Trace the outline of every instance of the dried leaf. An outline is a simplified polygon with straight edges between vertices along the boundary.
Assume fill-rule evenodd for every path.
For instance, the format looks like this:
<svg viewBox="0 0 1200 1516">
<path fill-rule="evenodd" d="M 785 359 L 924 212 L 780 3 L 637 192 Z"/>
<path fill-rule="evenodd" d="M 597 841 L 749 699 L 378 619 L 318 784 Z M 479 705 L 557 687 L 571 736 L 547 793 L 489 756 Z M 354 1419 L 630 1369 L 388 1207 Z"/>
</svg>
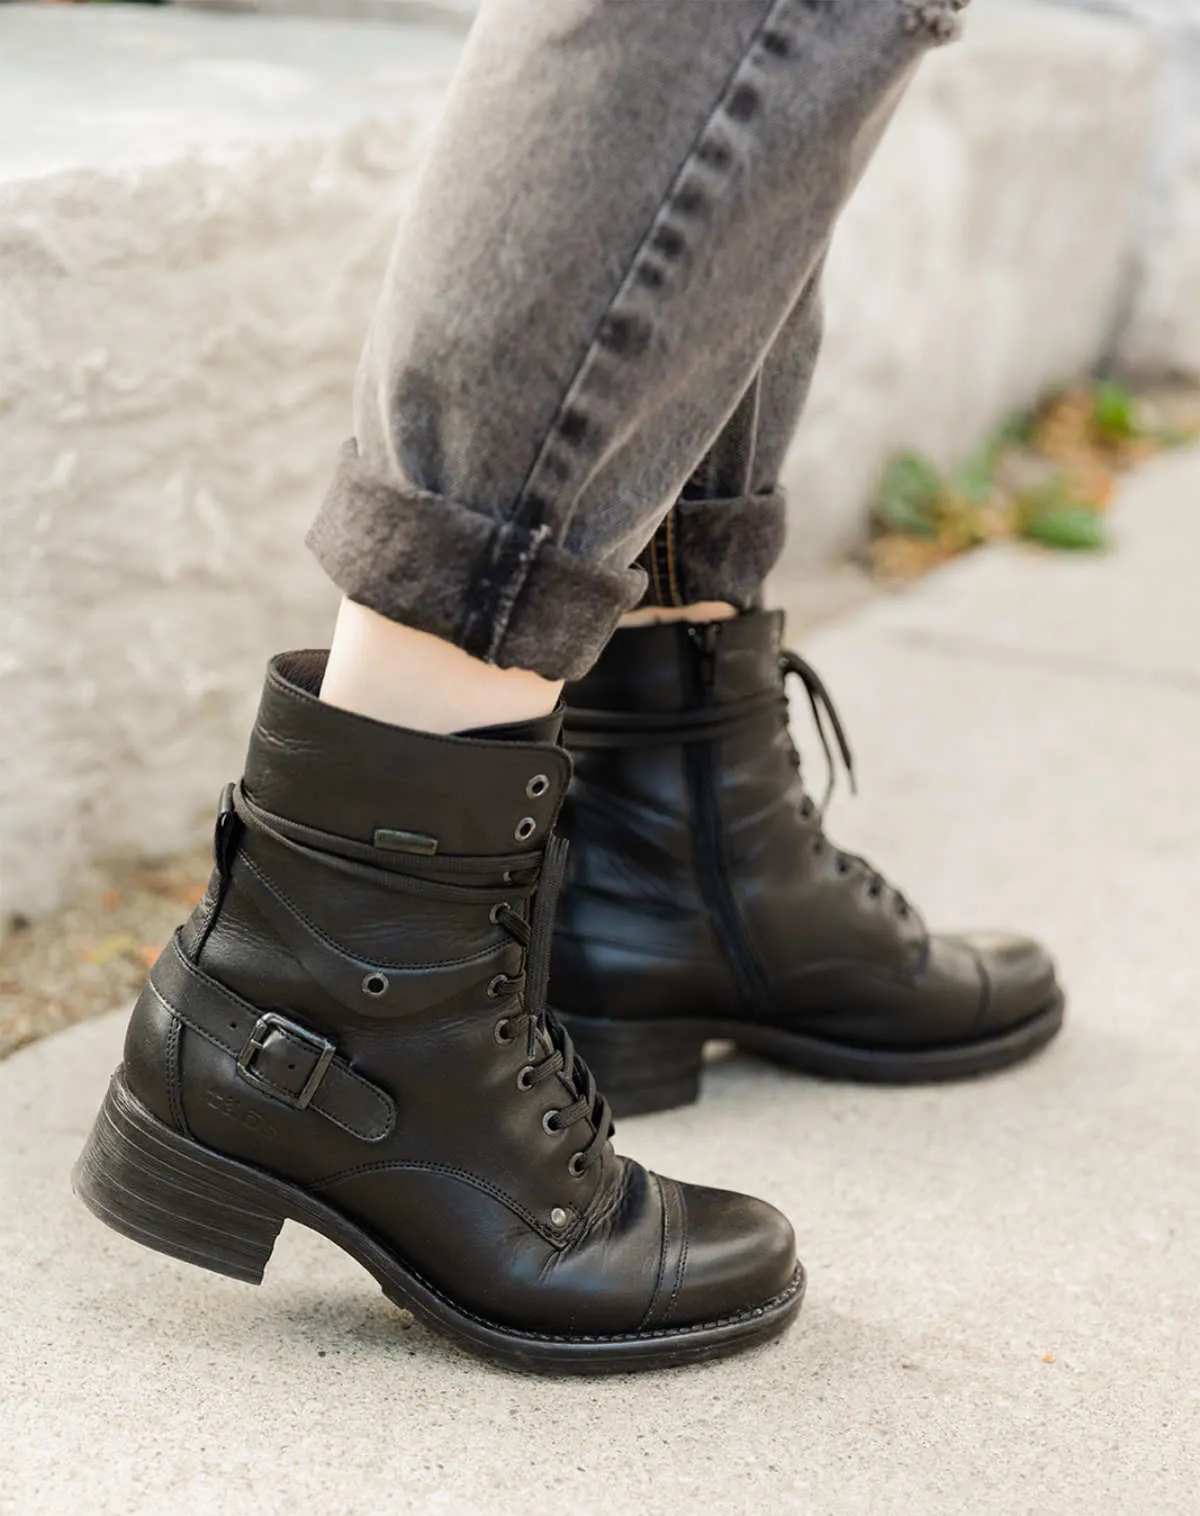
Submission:
<svg viewBox="0 0 1200 1516">
<path fill-rule="evenodd" d="M 114 934 L 104 938 L 92 946 L 85 955 L 86 961 L 95 965 L 104 966 L 123 956 L 135 952 L 138 945 L 132 934 L 126 932 Z"/>
</svg>

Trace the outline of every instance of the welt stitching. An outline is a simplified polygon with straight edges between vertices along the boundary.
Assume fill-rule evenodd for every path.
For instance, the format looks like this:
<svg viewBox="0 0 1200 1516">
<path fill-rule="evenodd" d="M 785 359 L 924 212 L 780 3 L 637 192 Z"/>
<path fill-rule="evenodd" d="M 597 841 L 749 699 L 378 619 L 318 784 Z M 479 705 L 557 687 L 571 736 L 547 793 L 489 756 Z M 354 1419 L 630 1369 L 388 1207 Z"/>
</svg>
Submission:
<svg viewBox="0 0 1200 1516">
<path fill-rule="evenodd" d="M 517 506 L 518 520 L 530 515 L 544 503 L 534 489 L 559 438 L 572 445 L 564 432 L 564 423 L 585 390 L 598 354 L 603 350 L 602 336 L 611 326 L 615 310 L 632 289 L 641 267 L 654 265 L 648 255 L 654 244 L 654 237 L 667 229 L 666 220 L 680 198 L 687 177 L 701 160 L 700 151 L 719 116 L 724 113 L 740 124 L 749 117 L 732 115 L 728 108 L 738 101 L 746 64 L 767 34 L 775 35 L 772 30 L 775 19 L 793 8 L 796 0 L 775 0 L 766 9 L 751 39 L 733 65 L 715 102 L 690 145 L 631 258 L 625 274 L 610 299 L 558 407 L 520 493 Z M 728 182 L 731 165 L 728 161 L 712 172 L 722 174 L 722 185 Z M 778 61 L 778 54 L 769 54 L 772 61 Z"/>
</svg>

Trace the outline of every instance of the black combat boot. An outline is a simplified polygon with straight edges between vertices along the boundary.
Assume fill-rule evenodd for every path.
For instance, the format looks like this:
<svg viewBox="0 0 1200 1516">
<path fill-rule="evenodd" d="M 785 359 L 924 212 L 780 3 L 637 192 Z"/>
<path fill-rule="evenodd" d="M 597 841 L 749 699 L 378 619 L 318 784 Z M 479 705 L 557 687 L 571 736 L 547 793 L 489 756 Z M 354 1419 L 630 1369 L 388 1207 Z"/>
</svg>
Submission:
<svg viewBox="0 0 1200 1516">
<path fill-rule="evenodd" d="M 824 836 L 820 807 L 805 793 L 789 732 L 785 680 L 792 673 L 804 682 L 829 759 L 828 726 L 849 769 L 850 756 L 840 724 L 820 680 L 803 660 L 781 649 L 782 616 L 759 612 L 708 625 L 671 624 L 619 631 L 592 672 L 569 689 L 565 740 L 576 765 L 561 824 L 572 845 L 568 878 L 559 904 L 550 982 L 550 998 L 620 1115 L 663 1109 L 696 1099 L 705 1040 L 731 1039 L 743 1048 L 817 1075 L 896 1083 L 955 1078 L 998 1068 L 1029 1055 L 1056 1034 L 1064 1004 L 1051 959 L 1035 941 L 1003 935 L 930 936 L 918 912 L 864 860 L 838 850 Z"/>
<path fill-rule="evenodd" d="M 325 654 L 293 653 L 272 663 L 241 784 L 228 790 L 217 822 L 215 870 L 205 898 L 159 959 L 132 1015 L 124 1057 L 74 1175 L 78 1194 L 110 1226 L 160 1251 L 257 1283 L 285 1218 L 333 1239 L 372 1272 L 390 1298 L 463 1345 L 510 1365 L 560 1372 L 655 1368 L 724 1355 L 778 1335 L 798 1310 L 804 1285 L 788 1220 L 759 1200 L 661 1179 L 612 1151 L 610 1108 L 544 1000 L 554 906 L 564 847 L 552 832 L 571 769 L 552 717 L 521 729 L 521 741 L 430 736 L 380 724 L 318 702 Z"/>
</svg>

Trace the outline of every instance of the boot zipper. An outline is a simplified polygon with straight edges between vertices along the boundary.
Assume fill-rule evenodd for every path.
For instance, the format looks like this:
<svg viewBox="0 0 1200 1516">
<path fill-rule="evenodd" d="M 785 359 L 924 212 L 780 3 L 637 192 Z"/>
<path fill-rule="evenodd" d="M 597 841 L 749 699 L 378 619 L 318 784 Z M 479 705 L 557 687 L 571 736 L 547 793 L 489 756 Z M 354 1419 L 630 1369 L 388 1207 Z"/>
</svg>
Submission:
<svg viewBox="0 0 1200 1516">
<path fill-rule="evenodd" d="M 725 862 L 715 781 L 714 743 L 707 739 L 684 744 L 684 758 L 696 851 L 700 895 L 711 916 L 740 997 L 747 1007 L 762 1003 L 764 980 L 731 888 Z M 688 626 L 688 636 L 692 651 L 692 695 L 700 705 L 713 705 L 719 630 L 717 623 Z"/>
</svg>

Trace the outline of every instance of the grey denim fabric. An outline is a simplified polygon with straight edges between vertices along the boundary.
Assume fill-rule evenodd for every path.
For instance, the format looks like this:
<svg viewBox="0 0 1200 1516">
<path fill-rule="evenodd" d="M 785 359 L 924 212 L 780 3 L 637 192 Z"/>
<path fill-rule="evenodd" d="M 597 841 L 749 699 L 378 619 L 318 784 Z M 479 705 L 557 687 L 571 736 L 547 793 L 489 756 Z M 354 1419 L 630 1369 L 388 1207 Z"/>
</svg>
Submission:
<svg viewBox="0 0 1200 1516">
<path fill-rule="evenodd" d="M 353 599 L 495 663 L 573 679 L 593 663 L 621 615 L 644 597 L 678 605 L 705 598 L 751 605 L 783 542 L 784 506 L 775 478 L 808 389 L 820 339 L 820 270 L 836 220 L 924 51 L 953 35 L 964 0 L 484 0 L 395 246 L 359 368 L 354 431 L 308 541 L 331 578 Z"/>
</svg>

